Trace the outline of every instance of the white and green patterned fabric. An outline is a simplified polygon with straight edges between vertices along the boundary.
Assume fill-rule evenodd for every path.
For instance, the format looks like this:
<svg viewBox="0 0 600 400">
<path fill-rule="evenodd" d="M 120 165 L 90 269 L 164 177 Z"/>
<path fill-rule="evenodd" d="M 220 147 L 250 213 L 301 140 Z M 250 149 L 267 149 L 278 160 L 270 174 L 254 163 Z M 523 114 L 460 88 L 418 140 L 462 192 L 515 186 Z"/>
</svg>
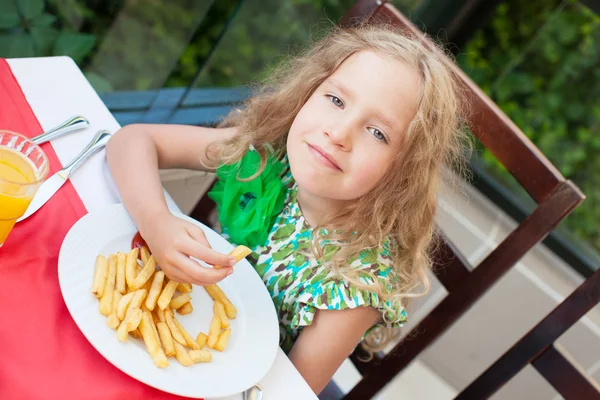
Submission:
<svg viewBox="0 0 600 400">
<path fill-rule="evenodd" d="M 286 168 L 282 178 L 284 185 L 288 188 L 284 208 L 277 217 L 270 231 L 266 245 L 253 247 L 253 253 L 249 259 L 264 282 L 274 302 L 278 314 L 280 326 L 280 345 L 286 353 L 290 351 L 302 328 L 311 324 L 317 310 L 341 310 L 363 306 L 373 307 L 381 311 L 394 326 L 401 326 L 407 320 L 407 313 L 401 305 L 395 308 L 388 302 L 382 302 L 377 294 L 351 285 L 333 276 L 330 270 L 310 256 L 311 235 L 313 230 L 304 218 L 297 201 L 297 186 L 291 175 L 286 159 Z M 372 284 L 374 279 L 378 279 L 388 291 L 392 289 L 391 281 L 395 277 L 390 266 L 389 243 L 385 243 L 378 249 L 366 251 L 348 261 L 359 273 L 360 279 L 366 284 Z M 329 242 L 323 243 L 326 254 L 335 250 L 335 245 Z"/>
</svg>

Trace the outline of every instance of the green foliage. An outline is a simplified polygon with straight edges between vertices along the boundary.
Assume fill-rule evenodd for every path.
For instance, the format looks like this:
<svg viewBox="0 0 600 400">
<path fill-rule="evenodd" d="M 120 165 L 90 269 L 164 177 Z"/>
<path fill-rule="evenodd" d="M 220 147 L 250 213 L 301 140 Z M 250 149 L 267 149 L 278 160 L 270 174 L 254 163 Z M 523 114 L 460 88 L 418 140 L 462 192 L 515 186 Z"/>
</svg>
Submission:
<svg viewBox="0 0 600 400">
<path fill-rule="evenodd" d="M 206 60 L 204 51 L 210 47 L 206 37 L 200 38 L 200 45 L 188 48 L 182 62 L 187 77 L 196 72 L 201 62 L 207 62 L 195 86 L 234 86 L 245 85 L 253 81 L 259 80 L 267 74 L 271 68 L 297 47 L 305 44 L 313 37 L 333 26 L 354 4 L 354 0 L 245 0 L 231 21 L 215 52 Z M 214 32 L 208 34 L 216 37 L 223 27 L 215 25 Z"/>
<path fill-rule="evenodd" d="M 600 17 L 576 1 L 530 1 L 508 0 L 499 6 L 489 24 L 475 35 L 458 58 L 459 64 L 521 129 L 566 177 L 573 180 L 589 198 L 565 221 L 565 227 L 600 250 L 600 159 L 596 155 L 600 148 L 600 105 L 598 101 L 600 88 Z M 481 158 L 491 172 L 505 180 L 507 175 L 492 155 L 484 151 Z"/>
<path fill-rule="evenodd" d="M 73 58 L 75 62 L 80 63 L 88 56 L 96 44 L 97 40 L 96 36 L 88 33 L 80 33 L 68 25 L 67 21 L 60 21 L 46 5 L 43 0 L 5 0 L 0 2 L 0 57 L 11 58 L 67 55 Z M 97 77 L 96 82 L 110 88 L 110 84 L 101 77 Z"/>
</svg>

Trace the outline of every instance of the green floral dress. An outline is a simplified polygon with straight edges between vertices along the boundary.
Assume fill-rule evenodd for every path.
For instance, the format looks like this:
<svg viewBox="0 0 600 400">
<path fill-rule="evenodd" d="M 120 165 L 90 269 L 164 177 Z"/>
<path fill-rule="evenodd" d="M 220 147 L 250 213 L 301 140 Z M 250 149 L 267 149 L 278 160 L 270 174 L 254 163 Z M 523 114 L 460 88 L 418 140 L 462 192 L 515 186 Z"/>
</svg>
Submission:
<svg viewBox="0 0 600 400">
<path fill-rule="evenodd" d="M 272 227 L 264 232 L 268 235 L 265 244 L 250 246 L 253 252 L 249 259 L 264 282 L 273 300 L 278 313 L 280 330 L 280 345 L 286 354 L 290 351 L 302 328 L 311 324 L 317 310 L 341 310 L 363 306 L 370 306 L 379 310 L 393 326 L 402 326 L 407 318 L 406 310 L 401 306 L 394 307 L 391 303 L 381 301 L 376 293 L 356 287 L 335 277 L 329 269 L 310 256 L 312 228 L 305 219 L 298 204 L 297 197 L 298 188 L 291 174 L 287 161 L 284 157 L 284 166 L 278 174 L 285 192 L 283 207 L 276 216 Z M 386 290 L 392 290 L 391 280 L 394 278 L 389 251 L 389 243 L 383 243 L 379 249 L 366 251 L 348 261 L 352 267 L 356 269 L 362 282 L 368 285 L 373 283 L 373 279 L 378 279 Z M 323 243 L 327 251 L 333 243 Z M 227 226 L 222 226 L 227 237 Z"/>
</svg>

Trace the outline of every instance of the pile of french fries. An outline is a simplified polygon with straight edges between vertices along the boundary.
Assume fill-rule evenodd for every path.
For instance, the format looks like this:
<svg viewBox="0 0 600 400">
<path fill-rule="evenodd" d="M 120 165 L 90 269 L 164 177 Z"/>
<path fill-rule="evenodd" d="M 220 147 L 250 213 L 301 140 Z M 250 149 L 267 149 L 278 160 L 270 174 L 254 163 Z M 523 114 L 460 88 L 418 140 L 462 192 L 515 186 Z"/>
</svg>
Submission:
<svg viewBox="0 0 600 400">
<path fill-rule="evenodd" d="M 193 310 L 191 299 L 192 285 L 169 280 L 157 265 L 156 261 L 146 246 L 141 249 L 135 248 L 127 253 L 121 252 L 107 256 L 97 255 L 92 292 L 99 300 L 99 309 L 101 314 L 107 317 L 107 325 L 116 331 L 118 340 L 125 342 L 130 335 L 135 338 L 142 338 L 155 365 L 160 368 L 169 366 L 168 357 L 174 356 L 183 367 L 212 361 L 212 354 L 209 349 L 220 351 L 225 350 L 231 331 L 231 320 L 236 318 L 237 314 L 236 308 L 219 286 L 213 285 L 203 287 L 214 300 L 212 320 L 207 334 L 199 332 L 195 340 L 175 317 L 175 312 L 181 315 L 191 314 Z M 230 253 L 238 262 L 252 252 L 245 246 L 239 246 Z M 143 267 L 137 262 L 140 251 Z"/>
</svg>

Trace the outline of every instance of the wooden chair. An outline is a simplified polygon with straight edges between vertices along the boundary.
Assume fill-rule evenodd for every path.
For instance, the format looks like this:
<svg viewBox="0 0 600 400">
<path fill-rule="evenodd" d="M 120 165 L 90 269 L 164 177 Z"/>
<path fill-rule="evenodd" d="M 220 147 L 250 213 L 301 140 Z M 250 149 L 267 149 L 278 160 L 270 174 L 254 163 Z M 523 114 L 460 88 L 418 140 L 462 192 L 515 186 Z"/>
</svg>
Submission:
<svg viewBox="0 0 600 400">
<path fill-rule="evenodd" d="M 537 203 L 537 208 L 490 254 L 475 268 L 469 265 L 465 258 L 446 240 L 434 255 L 436 275 L 448 291 L 448 295 L 414 328 L 413 332 L 421 332 L 405 346 L 401 343 L 386 355 L 366 363 L 359 360 L 360 349 L 351 358 L 363 378 L 347 395 L 345 399 L 367 399 L 372 397 L 460 317 L 501 277 L 529 250 L 541 240 L 584 199 L 584 194 L 570 181 L 565 179 L 560 173 L 506 115 L 456 66 L 455 71 L 464 87 L 473 112 L 469 121 L 470 129 L 486 148 L 490 150 L 523 187 Z M 340 23 L 345 26 L 365 21 L 376 23 L 391 23 L 402 28 L 406 34 L 416 36 L 427 45 L 432 45 L 415 26 L 390 3 L 379 0 L 359 0 Z M 205 195 L 190 215 L 205 223 L 215 204 Z"/>
<path fill-rule="evenodd" d="M 455 400 L 486 399 L 498 390 L 529 363 L 567 400 L 600 400 L 600 386 L 585 374 L 586 373 L 571 360 L 569 355 L 555 341 L 600 301 L 600 270 L 597 270 L 594 274 L 581 284 L 578 288 L 491 366 L 457 396 Z"/>
</svg>

